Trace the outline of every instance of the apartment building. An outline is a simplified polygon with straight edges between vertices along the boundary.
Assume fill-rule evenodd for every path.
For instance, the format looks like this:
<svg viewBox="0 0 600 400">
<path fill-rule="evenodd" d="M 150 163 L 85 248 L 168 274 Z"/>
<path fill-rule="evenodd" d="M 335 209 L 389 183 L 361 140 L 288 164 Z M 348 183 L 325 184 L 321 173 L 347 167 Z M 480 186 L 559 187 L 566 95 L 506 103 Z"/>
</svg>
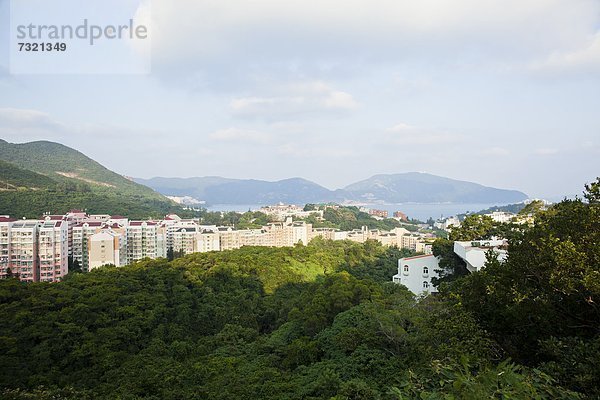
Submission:
<svg viewBox="0 0 600 400">
<path fill-rule="evenodd" d="M 10 268 L 13 276 L 18 276 L 21 281 L 28 282 L 37 282 L 39 278 L 38 238 L 38 234 L 40 223 L 38 220 L 18 220 L 13 223 L 11 227 L 10 258 Z"/>
<path fill-rule="evenodd" d="M 89 256 L 88 265 L 88 270 L 90 271 L 96 268 L 106 265 L 110 265 L 121 266 L 126 265 L 127 261 L 126 253 L 127 251 L 127 243 L 122 234 L 111 229 L 104 229 L 99 232 L 92 234 L 88 239 Z"/>
<path fill-rule="evenodd" d="M 170 234 L 170 238 L 169 242 L 171 243 L 170 249 L 171 247 L 174 253 L 189 254 L 197 252 L 197 241 L 198 225 L 187 225 L 189 226 L 177 227 L 171 230 Z"/>
<path fill-rule="evenodd" d="M 17 220 L 8 216 L 0 216 L 0 279 L 6 279 L 12 272 L 10 265 L 11 260 L 10 259 L 11 237 L 11 230 L 13 223 Z"/>
<path fill-rule="evenodd" d="M 369 215 L 381 218 L 388 218 L 389 214 L 387 210 L 373 209 L 369 209 L 368 212 Z"/>
<path fill-rule="evenodd" d="M 68 222 L 55 216 L 54 218 L 46 219 L 40 222 L 38 237 L 39 280 L 42 282 L 53 282 L 60 281 L 68 272 Z"/>
<path fill-rule="evenodd" d="M 72 253 L 73 261 L 77 261 L 81 267 L 83 271 L 89 271 L 89 251 L 88 247 L 89 241 L 89 237 L 101 231 L 104 223 L 100 221 L 88 221 L 86 222 L 80 222 L 73 226 L 72 231 Z"/>
<path fill-rule="evenodd" d="M 146 258 L 151 258 L 153 259 L 159 257 L 158 238 L 158 224 L 151 221 L 131 221 L 126 225 L 127 251 L 127 263 Z"/>
<path fill-rule="evenodd" d="M 220 247 L 220 251 L 236 249 L 241 248 L 239 234 L 240 231 L 235 230 L 231 227 L 218 227 L 217 231 L 219 235 Z"/>
<path fill-rule="evenodd" d="M 197 244 L 196 248 L 198 252 L 220 251 L 220 237 L 218 231 L 215 226 L 216 229 L 204 228 L 198 233 L 197 238 Z"/>
</svg>

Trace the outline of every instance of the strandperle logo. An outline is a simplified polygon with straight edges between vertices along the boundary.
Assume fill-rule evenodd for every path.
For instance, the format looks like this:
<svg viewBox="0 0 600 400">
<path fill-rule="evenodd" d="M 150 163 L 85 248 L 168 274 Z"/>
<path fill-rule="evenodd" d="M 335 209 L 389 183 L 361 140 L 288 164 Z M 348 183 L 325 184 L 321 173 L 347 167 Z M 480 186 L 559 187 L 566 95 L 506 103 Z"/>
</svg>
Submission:
<svg viewBox="0 0 600 400">
<path fill-rule="evenodd" d="M 10 26 L 5 32 L 9 42 L 9 70 L 11 74 L 148 74 L 151 70 L 152 36 L 152 13 L 151 0 L 10 0 Z"/>
<path fill-rule="evenodd" d="M 25 25 L 20 25 L 16 26 L 16 38 L 20 40 L 29 40 L 48 41 L 81 39 L 88 41 L 88 45 L 93 45 L 100 40 L 131 39 L 138 39 L 143 40 L 148 38 L 148 28 L 142 24 L 135 25 L 133 19 L 129 19 L 128 24 L 118 25 L 102 25 L 90 24 L 88 19 L 84 19 L 80 25 L 41 25 L 32 23 Z"/>
</svg>

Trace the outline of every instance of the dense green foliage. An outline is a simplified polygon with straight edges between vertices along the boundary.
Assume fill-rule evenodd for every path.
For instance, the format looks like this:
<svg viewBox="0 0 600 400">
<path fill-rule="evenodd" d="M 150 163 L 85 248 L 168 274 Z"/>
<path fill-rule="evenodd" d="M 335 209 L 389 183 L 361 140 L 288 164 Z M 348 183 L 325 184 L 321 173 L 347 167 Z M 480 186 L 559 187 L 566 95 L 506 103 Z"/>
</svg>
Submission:
<svg viewBox="0 0 600 400">
<path fill-rule="evenodd" d="M 430 297 L 419 302 L 404 288 L 389 281 L 396 271 L 398 257 L 410 255 L 405 251 L 387 249 L 372 241 L 362 244 L 316 240 L 309 245 L 290 248 L 247 248 L 219 253 L 193 254 L 169 263 L 165 260 L 146 260 L 124 268 L 104 267 L 87 274 L 73 274 L 60 284 L 22 284 L 15 280 L 0 281 L 0 386 L 5 399 L 246 399 L 297 399 L 516 398 L 579 398 L 576 394 L 561 388 L 546 374 L 506 362 L 497 364 L 503 352 L 467 311 Z"/>
<path fill-rule="evenodd" d="M 0 160 L 0 190 L 6 190 L 24 188 L 31 188 L 38 189 L 54 187 L 56 183 L 51 179 L 43 175 L 27 170 L 18 167 L 6 161 Z"/>
<path fill-rule="evenodd" d="M 80 184 L 74 184 L 60 183 L 56 189 L 34 190 L 0 191 L 0 197 L 1 213 L 17 217 L 36 218 L 46 212 L 54 214 L 63 214 L 73 209 L 82 209 L 92 214 L 118 214 L 127 216 L 132 219 L 160 218 L 169 213 L 174 212 L 183 217 L 196 215 L 195 212 L 185 210 L 171 202 L 130 195 L 131 196 L 102 193 L 96 193 L 81 187 Z"/>
<path fill-rule="evenodd" d="M 222 212 L 207 211 L 205 208 L 198 211 L 198 216 L 202 224 L 210 225 L 233 226 L 237 229 L 260 228 L 275 220 L 260 211 L 248 211 L 244 213 L 234 212 L 236 211 Z"/>
<path fill-rule="evenodd" d="M 496 340 L 512 358 L 526 364 L 535 365 L 554 376 L 560 384 L 585 392 L 596 397 L 600 395 L 600 213 L 600 180 L 587 186 L 585 197 L 587 201 L 581 199 L 565 200 L 544 211 L 539 211 L 534 225 L 525 229 L 510 241 L 509 256 L 505 263 L 489 260 L 484 270 L 456 281 L 443 289 L 444 295 L 466 310 L 472 313 L 486 330 L 493 333 Z"/>
<path fill-rule="evenodd" d="M 503 212 L 507 212 L 515 214 L 519 213 L 528 206 L 523 202 L 520 203 L 508 204 L 506 205 L 489 207 L 489 208 L 476 212 L 475 214 L 483 215 L 498 211 Z M 459 218 L 463 218 L 468 214 L 458 214 Z M 536 203 L 540 201 L 534 201 L 531 203 Z"/>
</svg>

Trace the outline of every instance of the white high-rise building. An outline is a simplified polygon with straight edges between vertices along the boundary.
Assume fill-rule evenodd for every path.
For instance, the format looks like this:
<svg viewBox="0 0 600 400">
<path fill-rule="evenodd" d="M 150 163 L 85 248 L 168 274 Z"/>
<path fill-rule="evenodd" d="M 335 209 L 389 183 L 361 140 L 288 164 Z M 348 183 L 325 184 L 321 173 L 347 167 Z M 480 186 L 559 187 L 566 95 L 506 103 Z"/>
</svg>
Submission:
<svg viewBox="0 0 600 400">
<path fill-rule="evenodd" d="M 158 257 L 158 244 L 157 237 L 158 227 L 156 223 L 151 221 L 130 221 L 126 228 L 127 234 L 127 262 L 130 263 L 145 258 L 149 258 L 153 259 Z"/>
</svg>

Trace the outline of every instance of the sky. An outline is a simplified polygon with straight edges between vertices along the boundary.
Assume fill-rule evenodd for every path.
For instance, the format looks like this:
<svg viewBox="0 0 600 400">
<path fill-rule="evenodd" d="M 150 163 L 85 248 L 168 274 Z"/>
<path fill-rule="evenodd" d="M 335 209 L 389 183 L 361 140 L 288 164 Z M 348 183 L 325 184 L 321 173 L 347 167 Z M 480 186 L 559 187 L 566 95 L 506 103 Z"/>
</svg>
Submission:
<svg viewBox="0 0 600 400">
<path fill-rule="evenodd" d="M 210 176 L 275 180 L 301 176 L 334 190 L 376 174 L 420 171 L 497 187 L 521 190 L 535 198 L 581 193 L 584 184 L 600 175 L 600 0 L 252 0 L 143 0 L 132 10 L 132 17 L 150 26 L 152 72 L 139 74 L 10 74 L 7 48 L 8 0 L 0 0 L 0 138 L 10 142 L 55 141 L 73 147 L 120 174 L 142 178 Z"/>
</svg>

